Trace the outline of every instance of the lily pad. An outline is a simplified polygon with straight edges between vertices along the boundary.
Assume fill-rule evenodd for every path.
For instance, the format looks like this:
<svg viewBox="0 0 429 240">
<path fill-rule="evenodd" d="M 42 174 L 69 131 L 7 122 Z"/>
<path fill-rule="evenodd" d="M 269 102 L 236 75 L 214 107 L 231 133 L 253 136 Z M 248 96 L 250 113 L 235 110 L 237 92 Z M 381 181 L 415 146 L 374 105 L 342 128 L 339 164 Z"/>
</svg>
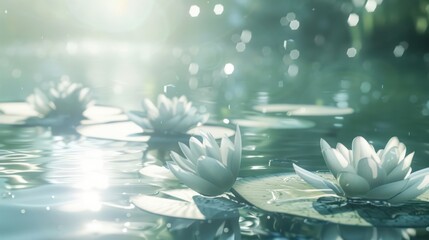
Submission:
<svg viewBox="0 0 429 240">
<path fill-rule="evenodd" d="M 351 108 L 341 108 L 329 106 L 310 105 L 296 104 L 266 104 L 262 105 L 258 105 L 253 108 L 256 110 L 265 113 L 274 113 L 285 112 L 289 114 L 287 115 L 294 116 L 335 116 L 352 114 L 355 111 Z"/>
<path fill-rule="evenodd" d="M 294 174 L 277 174 L 271 175 L 244 178 L 237 181 L 233 188 L 234 191 L 248 202 L 266 211 L 292 215 L 335 223 L 358 226 L 415 227 L 424 227 L 429 226 L 429 192 L 422 195 L 417 199 L 398 206 L 375 206 L 371 204 L 347 204 L 342 198 L 338 198 L 335 194 L 328 193 L 315 189 L 306 183 L 298 176 Z M 320 174 L 325 178 L 333 177 L 329 174 Z"/>
<path fill-rule="evenodd" d="M 163 191 L 160 196 L 155 196 L 141 195 L 132 197 L 131 202 L 139 208 L 143 210 L 151 213 L 169 217 L 188 219 L 198 220 L 221 219 L 236 218 L 239 216 L 238 209 L 238 204 L 223 197 L 209 198 L 211 197 L 205 197 L 189 189 L 179 189 L 177 190 Z"/>
<path fill-rule="evenodd" d="M 37 113 L 29 103 L 25 102 L 0 102 L 0 109 L 3 113 L 0 119 L 0 125 L 25 125 L 50 126 L 61 121 L 61 118 L 40 118 Z M 91 124 L 111 122 L 119 121 L 123 121 L 127 120 L 127 116 L 124 114 L 122 114 L 122 110 L 119 108 L 107 106 L 96 105 L 88 108 L 83 114 L 86 118 L 80 123 L 85 124 Z"/>
<path fill-rule="evenodd" d="M 153 179 L 163 180 L 178 181 L 176 177 L 172 174 L 170 170 L 165 167 L 154 165 L 148 165 L 139 170 L 139 172 L 142 176 L 147 177 Z"/>
<path fill-rule="evenodd" d="M 136 142 L 161 141 L 176 141 L 183 138 L 185 140 L 191 135 L 200 135 L 203 133 L 211 133 L 214 137 L 218 139 L 224 136 L 228 136 L 229 137 L 234 135 L 235 131 L 231 129 L 223 127 L 217 126 L 205 126 L 205 125 L 194 128 L 188 131 L 187 134 L 173 135 L 162 134 L 158 134 L 146 131 L 133 122 L 128 121 L 126 122 L 122 122 L 83 126 L 78 127 L 77 131 L 84 136 L 103 139 L 122 141 Z"/>
<path fill-rule="evenodd" d="M 239 126 L 246 127 L 266 128 L 275 129 L 302 129 L 314 127 L 315 123 L 307 120 L 303 120 L 294 118 L 283 118 L 275 117 L 257 116 L 253 116 L 255 117 L 250 117 L 246 119 L 236 119 L 232 121 Z"/>
</svg>

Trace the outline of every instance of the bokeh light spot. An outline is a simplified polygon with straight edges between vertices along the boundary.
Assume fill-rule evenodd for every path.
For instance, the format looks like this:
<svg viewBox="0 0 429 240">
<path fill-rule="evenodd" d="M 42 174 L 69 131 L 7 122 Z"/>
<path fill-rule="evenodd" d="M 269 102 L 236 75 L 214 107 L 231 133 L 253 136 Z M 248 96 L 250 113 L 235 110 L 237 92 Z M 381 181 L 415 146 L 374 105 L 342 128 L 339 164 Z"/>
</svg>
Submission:
<svg viewBox="0 0 429 240">
<path fill-rule="evenodd" d="M 224 6 L 221 4 L 216 4 L 214 7 L 213 12 L 214 10 L 215 15 L 220 15 L 222 14 L 224 10 Z"/>
<path fill-rule="evenodd" d="M 300 24 L 301 23 L 297 20 L 292 20 L 289 25 L 289 26 L 291 29 L 292 30 L 297 30 L 299 28 Z"/>
<path fill-rule="evenodd" d="M 246 43 L 250 42 L 252 35 L 251 31 L 247 30 L 243 30 L 241 34 L 240 38 L 242 42 Z"/>
<path fill-rule="evenodd" d="M 299 71 L 299 67 L 297 65 L 293 64 L 289 66 L 288 69 L 288 75 L 292 77 L 298 76 L 297 75 Z"/>
<path fill-rule="evenodd" d="M 198 17 L 200 13 L 200 7 L 196 5 L 192 5 L 189 10 L 189 13 L 191 17 Z"/>
<path fill-rule="evenodd" d="M 349 25 L 349 26 L 353 27 L 357 25 L 359 21 L 359 15 L 355 14 L 356 13 L 351 13 L 348 18 L 347 22 Z"/>
<path fill-rule="evenodd" d="M 356 56 L 357 52 L 356 48 L 351 47 L 353 48 L 348 48 L 346 53 L 349 58 L 352 58 Z"/>
<path fill-rule="evenodd" d="M 233 64 L 231 63 L 227 63 L 226 65 L 225 63 L 224 69 L 224 73 L 228 75 L 231 75 L 234 71 L 235 68 Z"/>
<path fill-rule="evenodd" d="M 189 66 L 188 70 L 190 74 L 194 75 L 198 73 L 199 69 L 199 65 L 196 63 L 190 63 Z"/>
<path fill-rule="evenodd" d="M 365 10 L 368 12 L 374 12 L 377 6 L 377 2 L 374 0 L 368 0 L 366 4 L 365 5 Z"/>
<path fill-rule="evenodd" d="M 406 50 L 404 46 L 400 44 L 400 45 L 395 46 L 394 50 L 393 51 L 394 56 L 397 57 L 402 57 L 405 51 Z"/>
<path fill-rule="evenodd" d="M 244 51 L 246 46 L 245 43 L 241 42 L 240 42 L 236 44 L 236 48 L 237 52 L 243 52 Z"/>
<path fill-rule="evenodd" d="M 290 54 L 289 54 L 291 59 L 294 60 L 298 59 L 300 55 L 300 54 L 299 50 L 293 49 L 295 50 L 291 50 Z"/>
</svg>

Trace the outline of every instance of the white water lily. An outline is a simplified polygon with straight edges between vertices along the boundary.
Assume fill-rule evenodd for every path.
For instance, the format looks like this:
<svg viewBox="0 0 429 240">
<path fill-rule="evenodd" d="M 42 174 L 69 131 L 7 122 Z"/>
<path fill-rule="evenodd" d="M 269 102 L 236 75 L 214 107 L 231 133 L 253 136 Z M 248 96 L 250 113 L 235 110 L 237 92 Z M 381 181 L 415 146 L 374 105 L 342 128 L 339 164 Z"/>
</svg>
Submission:
<svg viewBox="0 0 429 240">
<path fill-rule="evenodd" d="M 36 111 L 43 117 L 58 117 L 58 116 L 76 119 L 83 119 L 83 113 L 88 107 L 94 103 L 91 98 L 90 91 L 89 89 L 79 84 L 71 82 L 67 80 L 62 80 L 57 84 L 50 88 L 48 92 L 46 93 L 37 88 L 33 91 L 35 92 L 27 98 L 27 102 L 31 104 Z"/>
<path fill-rule="evenodd" d="M 185 157 L 185 158 L 175 152 L 171 152 L 171 158 L 175 161 L 167 163 L 169 168 L 174 175 L 187 186 L 203 195 L 210 196 L 214 196 L 222 194 L 231 188 L 235 182 L 240 169 L 242 147 L 240 129 L 237 127 L 234 143 L 231 142 L 228 137 L 223 137 L 219 146 L 214 137 L 210 134 L 204 134 L 202 142 L 191 136 L 189 142 L 189 147 L 182 143 L 178 143 Z"/>
<path fill-rule="evenodd" d="M 393 137 L 389 140 L 384 149 L 381 149 L 376 152 L 373 146 L 366 141 L 363 137 L 356 137 L 353 141 L 352 146 L 352 150 L 347 149 L 343 144 L 338 143 L 336 148 L 331 148 L 325 140 L 321 139 L 321 150 L 327 166 L 336 179 L 336 183 L 329 181 L 294 164 L 294 168 L 297 174 L 308 183 L 316 188 L 334 191 L 337 195 L 352 198 L 386 201 L 392 203 L 401 203 L 415 198 L 424 193 L 429 187 L 429 168 L 428 168 L 411 173 L 411 164 L 414 152 L 406 155 L 406 148 L 404 144 L 400 142 L 397 137 Z"/>
<path fill-rule="evenodd" d="M 200 114 L 195 107 L 193 107 L 191 102 L 189 102 L 185 96 L 177 97 L 170 99 L 161 93 L 158 97 L 156 107 L 153 102 L 146 98 L 142 103 L 143 112 L 138 112 L 134 111 L 128 113 L 129 119 L 144 129 L 149 129 L 155 132 L 170 133 L 185 133 L 189 130 L 206 122 L 209 116 L 208 114 Z"/>
</svg>

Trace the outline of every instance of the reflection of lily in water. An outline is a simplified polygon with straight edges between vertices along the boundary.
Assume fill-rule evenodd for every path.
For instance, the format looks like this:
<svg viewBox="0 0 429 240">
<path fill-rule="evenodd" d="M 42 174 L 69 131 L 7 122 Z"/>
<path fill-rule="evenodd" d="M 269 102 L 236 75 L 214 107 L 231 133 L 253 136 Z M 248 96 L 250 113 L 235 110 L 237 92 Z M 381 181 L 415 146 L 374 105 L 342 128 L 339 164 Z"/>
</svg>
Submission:
<svg viewBox="0 0 429 240">
<path fill-rule="evenodd" d="M 62 80 L 57 84 L 55 85 L 46 93 L 36 87 L 33 93 L 27 98 L 27 102 L 31 104 L 41 117 L 69 121 L 74 123 L 84 119 L 83 113 L 88 107 L 94 103 L 91 99 L 90 90 L 77 83 L 73 83 L 67 80 Z"/>
<path fill-rule="evenodd" d="M 320 236 L 321 234 L 320 239 L 325 240 L 335 239 L 342 240 L 355 239 L 378 240 L 387 239 L 408 240 L 416 234 L 416 230 L 409 228 L 405 228 L 371 227 L 361 227 L 344 225 L 331 224 L 323 226 Z"/>
<path fill-rule="evenodd" d="M 177 219 L 171 218 L 167 220 L 171 226 L 168 230 L 171 235 L 176 239 L 199 239 L 203 240 L 210 239 L 241 239 L 239 220 L 238 218 L 221 219 L 203 220 L 191 220 Z"/>
<path fill-rule="evenodd" d="M 229 190 L 235 182 L 240 169 L 242 144 L 240 131 L 237 125 L 237 128 L 234 143 L 231 142 L 228 137 L 223 137 L 220 146 L 219 146 L 214 137 L 210 134 L 203 135 L 203 141 L 201 142 L 193 137 L 189 141 L 189 147 L 182 143 L 178 143 L 185 157 L 184 158 L 175 152 L 171 152 L 171 156 L 175 163 L 168 162 L 168 167 L 177 178 L 189 187 L 203 195 L 212 196 L 219 195 Z"/>
<path fill-rule="evenodd" d="M 351 198 L 386 201 L 392 203 L 399 203 L 416 198 L 423 193 L 429 188 L 429 168 L 411 173 L 411 164 L 414 153 L 406 155 L 406 146 L 395 137 L 391 138 L 384 149 L 375 152 L 374 147 L 367 142 L 363 137 L 356 137 L 353 141 L 352 146 L 352 150 L 347 149 L 344 145 L 338 143 L 336 148 L 331 148 L 327 142 L 322 139 L 321 144 L 322 153 L 329 169 L 337 180 L 338 185 L 304 169 L 294 165 L 294 169 L 299 176 L 315 188 L 333 190 L 337 195 Z"/>
<path fill-rule="evenodd" d="M 132 111 L 128 113 L 129 119 L 145 130 L 151 130 L 160 133 L 185 133 L 192 128 L 204 123 L 208 120 L 209 114 L 200 114 L 190 101 L 189 103 L 185 96 L 177 97 L 170 99 L 161 93 L 158 97 L 156 107 L 153 102 L 146 98 L 142 103 L 143 112 Z"/>
</svg>

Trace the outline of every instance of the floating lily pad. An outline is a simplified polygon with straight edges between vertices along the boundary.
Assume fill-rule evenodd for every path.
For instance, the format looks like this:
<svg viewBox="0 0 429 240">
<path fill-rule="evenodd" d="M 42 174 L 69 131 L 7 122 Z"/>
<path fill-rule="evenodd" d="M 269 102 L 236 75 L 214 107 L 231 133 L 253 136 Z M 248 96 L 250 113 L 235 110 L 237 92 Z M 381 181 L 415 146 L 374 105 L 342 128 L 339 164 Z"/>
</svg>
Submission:
<svg viewBox="0 0 429 240">
<path fill-rule="evenodd" d="M 1 115 L 0 118 L 0 124 L 5 125 L 24 125 L 26 120 L 28 119 L 28 116 L 12 115 Z"/>
<path fill-rule="evenodd" d="M 342 199 L 331 193 L 322 191 L 315 189 L 306 183 L 294 174 L 277 174 L 271 175 L 252 177 L 237 180 L 233 188 L 240 196 L 253 205 L 266 211 L 294 215 L 306 218 L 319 220 L 342 224 L 360 226 L 412 227 L 424 227 L 429 226 L 429 192 L 422 195 L 417 199 L 398 206 L 375 206 L 371 204 L 348 204 Z M 326 178 L 333 177 L 329 174 L 321 174 Z"/>
<path fill-rule="evenodd" d="M 205 126 L 205 125 L 194 128 L 188 131 L 187 134 L 168 135 L 166 134 L 158 134 L 146 131 L 133 122 L 127 121 L 129 122 L 123 122 L 111 123 L 87 126 L 81 126 L 77 128 L 78 132 L 83 135 L 89 137 L 121 141 L 139 142 L 158 141 L 176 141 L 179 139 L 187 140 L 184 138 L 189 138 L 190 135 L 200 135 L 203 133 L 211 133 L 214 137 L 218 139 L 224 136 L 228 136 L 229 137 L 234 135 L 235 131 L 231 129 L 223 127 L 217 126 Z"/>
<path fill-rule="evenodd" d="M 294 116 L 331 116 L 346 115 L 351 114 L 355 111 L 351 108 L 340 108 L 329 106 L 310 105 L 294 104 L 266 104 L 264 105 L 258 105 L 253 108 L 256 110 L 265 113 L 274 113 L 285 112 L 289 114 L 287 115 Z"/>
<path fill-rule="evenodd" d="M 38 116 L 38 113 L 33 109 L 31 105 L 26 102 L 1 102 L 0 105 L 0 110 L 6 115 L 25 116 L 29 117 L 34 116 L 32 117 Z"/>
<path fill-rule="evenodd" d="M 142 176 L 151 178 L 155 179 L 164 180 L 168 180 L 177 181 L 177 178 L 172 174 L 170 170 L 165 167 L 154 165 L 148 165 L 150 166 L 146 166 L 139 170 L 139 172 Z"/>
<path fill-rule="evenodd" d="M 52 118 L 42 118 L 38 117 L 38 114 L 29 103 L 25 102 L 2 102 L 0 105 L 0 111 L 4 112 L 0 119 L 0 125 L 29 125 L 48 126 L 52 125 L 56 123 L 62 119 Z M 127 120 L 126 115 L 122 114 L 122 110 L 120 108 L 105 106 L 96 105 L 88 108 L 83 114 L 87 119 L 83 120 L 81 124 L 90 124 L 111 122 L 118 121 L 123 121 Z"/>
<path fill-rule="evenodd" d="M 238 204 L 223 197 L 210 198 L 202 196 L 195 192 L 189 189 L 179 189 L 177 190 L 165 191 L 159 196 L 151 196 L 143 195 L 132 197 L 131 202 L 139 208 L 143 210 L 151 213 L 169 217 L 198 220 L 219 219 L 236 218 L 239 216 L 238 209 Z"/>
<path fill-rule="evenodd" d="M 236 119 L 232 121 L 239 126 L 246 127 L 268 128 L 273 129 L 301 129 L 314 127 L 315 123 L 307 120 L 303 120 L 294 118 L 284 118 L 274 117 L 258 116 L 253 117 L 249 117 L 248 119 Z"/>
</svg>

